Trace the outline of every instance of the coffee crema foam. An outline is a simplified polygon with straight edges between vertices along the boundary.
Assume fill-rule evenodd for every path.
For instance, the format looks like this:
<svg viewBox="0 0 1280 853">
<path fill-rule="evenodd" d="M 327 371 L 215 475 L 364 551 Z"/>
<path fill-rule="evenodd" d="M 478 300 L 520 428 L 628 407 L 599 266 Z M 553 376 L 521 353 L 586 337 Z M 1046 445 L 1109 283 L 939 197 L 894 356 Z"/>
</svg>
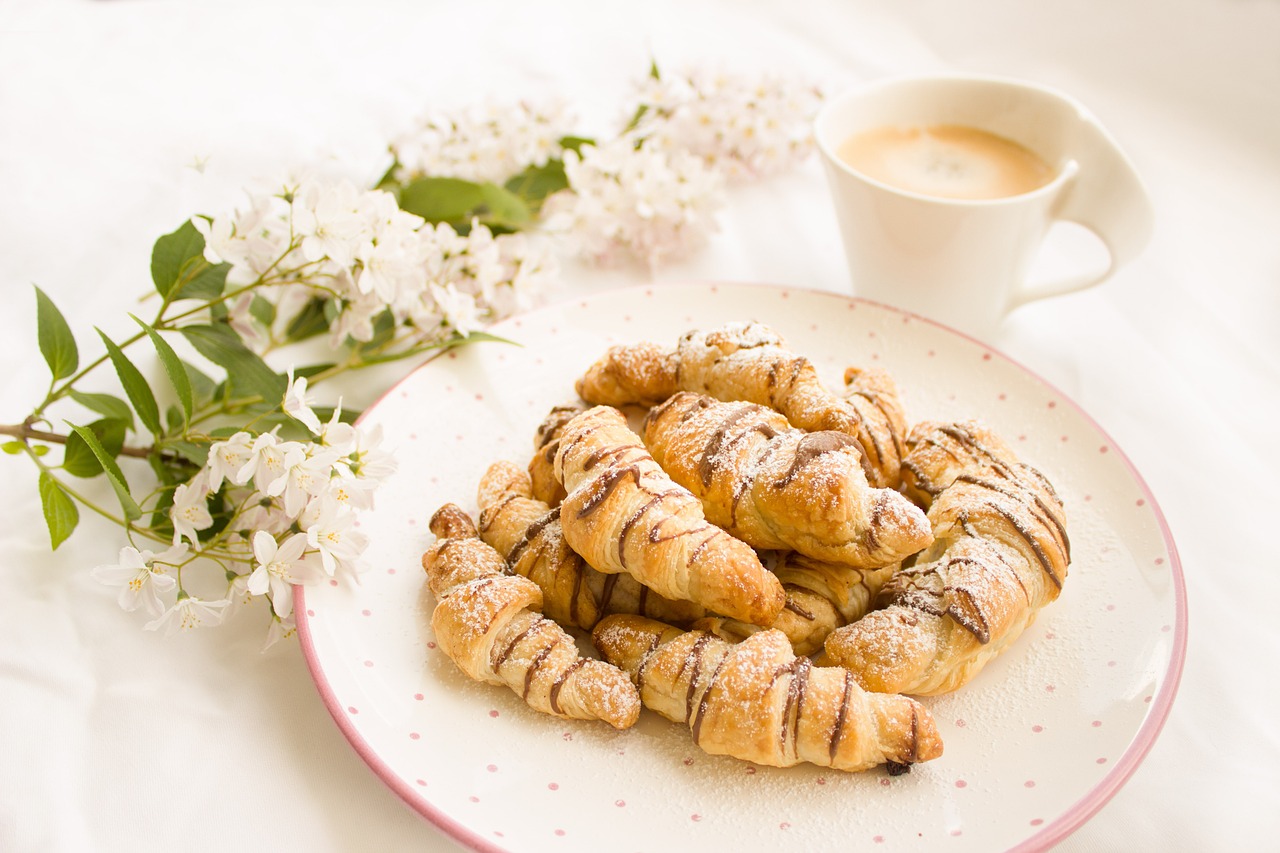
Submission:
<svg viewBox="0 0 1280 853">
<path fill-rule="evenodd" d="M 932 125 L 924 127 L 881 127 L 855 134 L 844 141 L 838 148 L 838 157 L 852 168 L 871 178 L 902 190 L 943 198 L 978 200 L 1003 198 L 1031 192 L 1053 181 L 1055 170 L 1038 155 L 1016 142 L 976 128 L 958 125 Z"/>
</svg>

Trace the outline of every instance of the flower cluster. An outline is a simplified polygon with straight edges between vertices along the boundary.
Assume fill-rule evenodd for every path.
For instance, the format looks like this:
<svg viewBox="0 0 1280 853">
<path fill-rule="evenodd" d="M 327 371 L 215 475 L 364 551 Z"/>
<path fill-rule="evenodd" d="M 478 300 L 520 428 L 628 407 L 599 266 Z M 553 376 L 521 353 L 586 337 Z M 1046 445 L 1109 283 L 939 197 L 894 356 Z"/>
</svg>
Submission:
<svg viewBox="0 0 1280 853">
<path fill-rule="evenodd" d="M 722 204 L 722 179 L 698 158 L 681 150 L 666 151 L 640 145 L 630 136 L 596 146 L 583 146 L 581 156 L 568 151 L 564 164 L 570 190 L 551 197 L 544 208 L 547 230 L 567 233 L 578 253 L 600 263 L 609 263 L 628 253 L 652 265 L 684 255 L 703 244 L 716 226 L 714 215 Z"/>
<path fill-rule="evenodd" d="M 397 164 L 392 177 L 402 182 L 421 176 L 451 177 L 480 182 L 486 181 L 501 182 L 527 167 L 544 165 L 550 160 L 561 156 L 561 140 L 570 133 L 573 118 L 562 103 L 536 105 L 521 102 L 513 105 L 490 105 L 449 114 L 435 113 L 423 117 L 416 126 L 392 141 L 390 147 Z"/>
<path fill-rule="evenodd" d="M 817 89 L 780 77 L 751 78 L 740 75 L 696 71 L 680 76 L 660 76 L 655 70 L 638 85 L 630 123 L 615 140 L 581 148 L 581 156 L 567 151 L 563 161 L 569 189 L 552 197 L 544 209 L 547 229 L 567 233 L 579 253 L 598 262 L 610 262 L 628 253 L 652 264 L 684 255 L 703 244 L 715 226 L 714 214 L 722 203 L 724 182 L 761 178 L 789 169 L 810 154 L 813 146 L 810 125 L 821 98 Z"/>
<path fill-rule="evenodd" d="M 645 145 L 690 152 L 733 181 L 771 176 L 794 166 L 810 154 L 813 147 L 811 124 L 822 99 L 817 87 L 777 75 L 755 77 L 697 68 L 682 75 L 650 76 L 637 86 L 633 133 L 645 140 Z"/>
<path fill-rule="evenodd" d="M 211 263 L 230 263 L 227 281 L 244 289 L 228 306 L 230 323 L 246 342 L 260 350 L 283 335 L 304 308 L 320 300 L 335 347 L 349 340 L 365 344 L 374 339 L 379 323 L 402 332 L 394 342 L 401 347 L 428 347 L 530 307 L 557 275 L 555 260 L 544 242 L 522 235 L 494 235 L 486 226 L 474 222 L 465 236 L 446 222 L 434 225 L 400 208 L 394 195 L 380 190 L 361 191 L 348 182 L 305 179 L 274 192 L 251 195 L 249 207 L 226 217 L 192 220 L 205 239 L 204 257 Z M 255 301 L 268 297 L 273 306 L 270 324 L 265 323 Z"/>
<path fill-rule="evenodd" d="M 117 564 L 97 567 L 92 574 L 102 582 L 123 587 L 118 602 L 127 610 L 144 609 L 153 617 L 146 628 L 176 630 L 217 625 L 238 606 L 262 595 L 270 601 L 273 614 L 269 643 L 293 629 L 293 584 L 307 584 L 323 578 L 352 577 L 364 570 L 360 558 L 368 539 L 355 528 L 355 512 L 371 506 L 373 490 L 396 469 L 390 454 L 380 448 L 381 428 L 365 432 L 341 420 L 340 410 L 323 423 L 311 408 L 305 377 L 291 377 L 282 408 L 312 434 L 309 441 L 281 440 L 275 431 L 254 434 L 245 429 L 211 445 L 207 462 L 191 480 L 176 487 L 168 514 L 173 530 L 173 546 L 159 554 L 130 547 L 122 549 Z M 219 564 L 227 581 L 220 595 L 204 597 L 190 594 L 183 584 L 183 569 L 199 560 Z"/>
</svg>

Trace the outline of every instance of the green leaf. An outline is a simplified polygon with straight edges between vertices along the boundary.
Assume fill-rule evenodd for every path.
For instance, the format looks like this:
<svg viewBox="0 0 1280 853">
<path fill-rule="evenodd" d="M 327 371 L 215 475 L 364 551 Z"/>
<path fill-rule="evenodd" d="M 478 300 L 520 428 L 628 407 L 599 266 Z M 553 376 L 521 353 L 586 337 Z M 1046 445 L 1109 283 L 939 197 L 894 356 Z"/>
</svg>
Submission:
<svg viewBox="0 0 1280 853">
<path fill-rule="evenodd" d="M 142 374 L 117 345 L 100 329 L 96 329 L 102 339 L 125 392 L 143 424 L 155 435 L 161 434 L 159 409 L 152 390 Z"/>
<path fill-rule="evenodd" d="M 594 146 L 597 144 L 596 140 L 588 137 L 584 137 L 569 135 L 561 138 L 558 143 L 562 149 L 571 150 L 579 154 L 581 153 L 581 148 L 585 146 Z"/>
<path fill-rule="evenodd" d="M 421 177 L 406 184 L 400 193 L 400 205 L 402 209 L 422 217 L 432 223 L 448 222 L 452 223 L 468 221 L 472 212 L 485 203 L 485 191 L 481 184 L 456 178 L 438 177 Z"/>
<path fill-rule="evenodd" d="M 318 374 L 326 371 L 336 366 L 335 363 L 321 363 L 294 368 L 295 377 L 305 377 L 309 379 Z"/>
<path fill-rule="evenodd" d="M 49 531 L 52 549 L 56 550 L 73 532 L 79 522 L 79 513 L 73 500 L 61 485 L 47 472 L 41 472 L 38 486 L 43 508 L 43 512 Z"/>
<path fill-rule="evenodd" d="M 152 327 L 131 313 L 130 317 L 141 326 L 147 334 L 156 350 L 162 365 L 175 391 L 184 416 L 183 424 L 188 423 L 193 410 L 194 398 L 190 380 L 181 360 L 168 342 Z"/>
<path fill-rule="evenodd" d="M 165 449 L 170 449 L 180 457 L 194 464 L 199 467 L 203 467 L 207 462 L 209 451 L 209 445 L 205 444 L 186 441 L 172 441 L 165 444 Z"/>
<path fill-rule="evenodd" d="M 70 429 L 80 437 L 97 458 L 114 490 L 120 503 L 125 519 L 131 521 L 140 517 L 141 510 L 130 494 L 128 483 L 113 456 L 108 453 L 91 429 L 65 422 Z"/>
<path fill-rule="evenodd" d="M 183 360 L 182 366 L 192 389 L 194 404 L 198 407 L 205 405 L 212 400 L 215 394 L 217 383 L 197 368 Z"/>
<path fill-rule="evenodd" d="M 272 302 L 259 294 L 255 293 L 250 301 L 249 312 L 251 316 L 264 326 L 269 328 L 274 323 L 276 316 L 276 305 Z"/>
<path fill-rule="evenodd" d="M 154 285 L 162 297 L 171 300 L 189 298 L 212 299 L 222 295 L 230 265 L 225 263 L 211 264 L 204 257 L 205 239 L 188 219 L 177 230 L 158 239 L 154 245 L 151 260 L 151 272 Z"/>
<path fill-rule="evenodd" d="M 288 324 L 285 332 L 286 340 L 290 342 L 297 342 L 311 338 L 328 331 L 330 327 L 327 306 L 334 301 L 330 299 L 313 298 L 304 305 Z"/>
<path fill-rule="evenodd" d="M 494 183 L 487 182 L 481 185 L 484 201 L 482 209 L 476 212 L 485 224 L 502 226 L 513 229 L 518 229 L 529 222 L 532 216 L 529 206 L 517 195 L 511 191 Z"/>
<path fill-rule="evenodd" d="M 17 455 L 23 453 L 26 447 L 22 441 L 12 440 L 0 445 L 0 450 L 9 455 Z"/>
<path fill-rule="evenodd" d="M 383 175 L 374 185 L 374 189 L 379 190 L 394 191 L 398 186 L 398 182 L 396 179 L 396 173 L 401 165 L 394 157 L 391 163 Z"/>
<path fill-rule="evenodd" d="M 37 302 L 38 341 L 40 350 L 53 375 L 55 381 L 71 376 L 78 368 L 78 350 L 74 336 L 64 317 L 52 301 L 39 287 L 35 287 Z"/>
<path fill-rule="evenodd" d="M 286 378 L 272 370 L 259 356 L 244 345 L 234 331 L 224 324 L 214 325 L 196 325 L 184 326 L 179 330 L 199 353 L 227 371 L 229 381 L 236 396 L 259 396 L 264 401 L 277 405 L 282 401 L 287 382 Z"/>
<path fill-rule="evenodd" d="M 94 477 L 103 472 L 103 468 L 96 455 L 88 446 L 79 434 L 73 432 L 67 437 L 62 468 L 74 476 L 82 478 Z M 118 456 L 124 444 L 126 425 L 124 421 L 112 418 L 106 418 L 91 423 L 87 427 L 97 438 L 104 450 L 113 458 Z"/>
<path fill-rule="evenodd" d="M 552 159 L 542 166 L 530 166 L 523 171 L 509 179 L 504 185 L 505 189 L 520 198 L 532 212 L 539 210 L 547 197 L 555 192 L 567 189 L 569 185 L 562 160 Z"/>
<path fill-rule="evenodd" d="M 90 393 L 71 390 L 70 395 L 72 399 L 89 409 L 110 418 L 125 422 L 129 430 L 135 429 L 133 411 L 125 401 L 113 395 L 102 393 Z"/>
</svg>

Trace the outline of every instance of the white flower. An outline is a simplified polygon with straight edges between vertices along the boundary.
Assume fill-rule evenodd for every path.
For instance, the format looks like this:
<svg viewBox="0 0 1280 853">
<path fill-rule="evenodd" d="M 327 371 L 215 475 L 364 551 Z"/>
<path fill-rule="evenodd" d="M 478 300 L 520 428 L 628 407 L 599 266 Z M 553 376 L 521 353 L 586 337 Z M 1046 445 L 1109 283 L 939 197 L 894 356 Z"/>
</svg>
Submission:
<svg viewBox="0 0 1280 853">
<path fill-rule="evenodd" d="M 269 342 L 268 338 L 260 329 L 258 323 L 251 313 L 251 309 L 255 296 L 254 292 L 244 292 L 229 304 L 227 320 L 232 329 L 236 331 L 247 346 L 256 351 L 261 352 Z"/>
<path fill-rule="evenodd" d="M 561 103 L 554 103 L 535 106 L 527 103 L 475 106 L 457 113 L 428 115 L 421 119 L 417 127 L 394 140 L 391 149 L 407 179 L 424 175 L 463 178 L 468 180 L 501 182 L 530 165 L 540 166 L 561 153 L 560 140 L 572 131 L 572 117 Z"/>
<path fill-rule="evenodd" d="M 302 236 L 301 253 L 308 262 L 327 258 L 342 266 L 350 265 L 362 243 L 368 238 L 362 206 L 364 202 L 363 195 L 348 181 L 325 183 L 307 179 L 298 189 L 294 196 L 292 214 L 292 225 L 295 234 Z"/>
<path fill-rule="evenodd" d="M 247 432 L 240 431 L 234 434 L 228 440 L 213 443 L 210 448 L 206 469 L 209 475 L 209 489 L 215 493 L 221 488 L 224 478 L 238 485 L 244 485 L 254 474 L 250 463 L 254 460 L 253 447 L 253 437 Z"/>
<path fill-rule="evenodd" d="M 277 616 L 286 617 L 292 613 L 293 601 L 292 583 L 301 582 L 304 573 L 298 566 L 307 545 L 307 536 L 302 533 L 295 534 L 280 545 L 274 537 L 263 531 L 258 531 L 253 538 L 254 554 L 257 564 L 247 583 L 247 590 L 254 595 L 261 595 L 269 591 L 273 608 Z"/>
<path fill-rule="evenodd" d="M 368 544 L 368 537 L 354 529 L 355 514 L 346 507 L 335 502 L 324 501 L 315 518 L 306 528 L 307 544 L 319 552 L 325 573 L 332 577 L 342 568 L 358 572 L 357 559 Z"/>
<path fill-rule="evenodd" d="M 176 566 L 189 549 L 185 542 L 166 550 L 158 555 L 146 550 L 140 551 L 132 547 L 122 547 L 116 564 L 101 565 L 91 570 L 91 576 L 100 582 L 109 585 L 122 587 L 117 601 L 124 610 L 133 611 L 142 606 L 151 616 L 160 616 L 171 600 L 178 581 L 167 570 Z"/>
<path fill-rule="evenodd" d="M 167 635 L 171 635 L 180 630 L 186 630 L 203 627 L 212 627 L 220 625 L 224 617 L 224 611 L 230 603 L 227 599 L 212 601 L 203 600 L 195 597 L 187 596 L 180 599 L 157 618 L 143 626 L 148 630 L 156 630 L 163 627 Z"/>
<path fill-rule="evenodd" d="M 213 521 L 207 507 L 208 488 L 202 483 L 195 481 L 191 483 L 179 485 L 174 489 L 173 504 L 170 510 L 170 517 L 174 530 L 174 544 L 177 545 L 184 536 L 194 545 L 199 545 L 197 531 L 209 528 Z"/>
<path fill-rule="evenodd" d="M 383 437 L 382 425 L 378 424 L 370 429 L 356 430 L 354 434 L 354 446 L 346 458 L 345 465 L 355 477 L 380 482 L 391 476 L 397 468 L 394 456 L 380 447 Z"/>
<path fill-rule="evenodd" d="M 684 75 L 664 75 L 660 81 L 649 77 L 637 88 L 637 106 L 644 106 L 644 112 L 633 132 L 649 146 L 690 152 L 731 179 L 757 178 L 777 173 L 803 160 L 813 149 L 811 125 L 821 102 L 821 93 L 814 85 L 776 75 L 755 77 L 697 68 Z"/>
<path fill-rule="evenodd" d="M 270 622 L 267 638 L 262 649 L 263 653 L 282 639 L 286 639 L 292 636 L 296 632 L 295 615 L 291 613 L 286 617 L 273 616 Z"/>
<path fill-rule="evenodd" d="M 357 431 L 354 426 L 341 420 L 342 411 L 340 398 L 329 421 L 325 423 L 317 434 L 317 444 L 331 449 L 340 456 L 348 455 L 356 448 Z"/>
<path fill-rule="evenodd" d="M 564 165 L 571 190 L 555 194 L 544 204 L 547 230 L 569 233 L 581 254 L 606 263 L 627 252 L 653 265 L 669 258 L 677 257 L 704 243 L 709 233 L 715 229 L 714 213 L 722 203 L 722 177 L 698 158 L 682 150 L 665 151 L 647 145 L 636 148 L 636 138 L 627 135 L 599 146 L 583 146 L 581 156 L 567 151 Z"/>
<path fill-rule="evenodd" d="M 483 326 L 479 318 L 479 310 L 476 297 L 460 291 L 451 283 L 443 286 L 434 284 L 429 288 L 444 320 L 462 335 L 467 335 Z"/>
<path fill-rule="evenodd" d="M 310 499 L 324 491 L 333 473 L 334 464 L 339 456 L 332 451 L 313 444 L 308 446 L 301 457 L 291 453 L 289 458 L 293 461 L 286 474 L 285 486 L 281 494 L 285 515 L 296 518 L 303 510 Z"/>
<path fill-rule="evenodd" d="M 306 376 L 294 378 L 294 368 L 290 367 L 288 371 L 288 384 L 284 395 L 283 410 L 286 414 L 304 424 L 313 435 L 321 431 L 321 424 L 318 417 L 311 409 L 312 400 L 307 397 L 308 380 Z"/>
<path fill-rule="evenodd" d="M 256 489 L 266 496 L 273 497 L 280 495 L 285 488 L 289 470 L 304 459 L 306 454 L 304 447 L 300 442 L 288 441 L 280 442 L 273 433 L 265 433 L 258 436 L 253 442 L 250 460 L 239 475 L 247 482 L 246 471 L 250 471 Z"/>
</svg>

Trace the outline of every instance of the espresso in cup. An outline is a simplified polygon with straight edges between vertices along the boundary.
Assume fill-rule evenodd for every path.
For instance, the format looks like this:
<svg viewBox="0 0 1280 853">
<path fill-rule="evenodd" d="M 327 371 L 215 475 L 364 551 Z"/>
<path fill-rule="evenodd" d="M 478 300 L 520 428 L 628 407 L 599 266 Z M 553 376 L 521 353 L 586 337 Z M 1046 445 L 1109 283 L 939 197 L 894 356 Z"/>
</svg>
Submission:
<svg viewBox="0 0 1280 853">
<path fill-rule="evenodd" d="M 1028 193 L 1048 184 L 1055 178 L 1055 172 L 1046 161 L 1024 146 L 998 135 L 969 126 L 944 124 L 924 126 L 882 126 L 854 134 L 838 146 L 837 156 L 850 167 L 875 180 L 901 190 L 941 198 L 979 200 L 1003 198 Z"/>
</svg>

